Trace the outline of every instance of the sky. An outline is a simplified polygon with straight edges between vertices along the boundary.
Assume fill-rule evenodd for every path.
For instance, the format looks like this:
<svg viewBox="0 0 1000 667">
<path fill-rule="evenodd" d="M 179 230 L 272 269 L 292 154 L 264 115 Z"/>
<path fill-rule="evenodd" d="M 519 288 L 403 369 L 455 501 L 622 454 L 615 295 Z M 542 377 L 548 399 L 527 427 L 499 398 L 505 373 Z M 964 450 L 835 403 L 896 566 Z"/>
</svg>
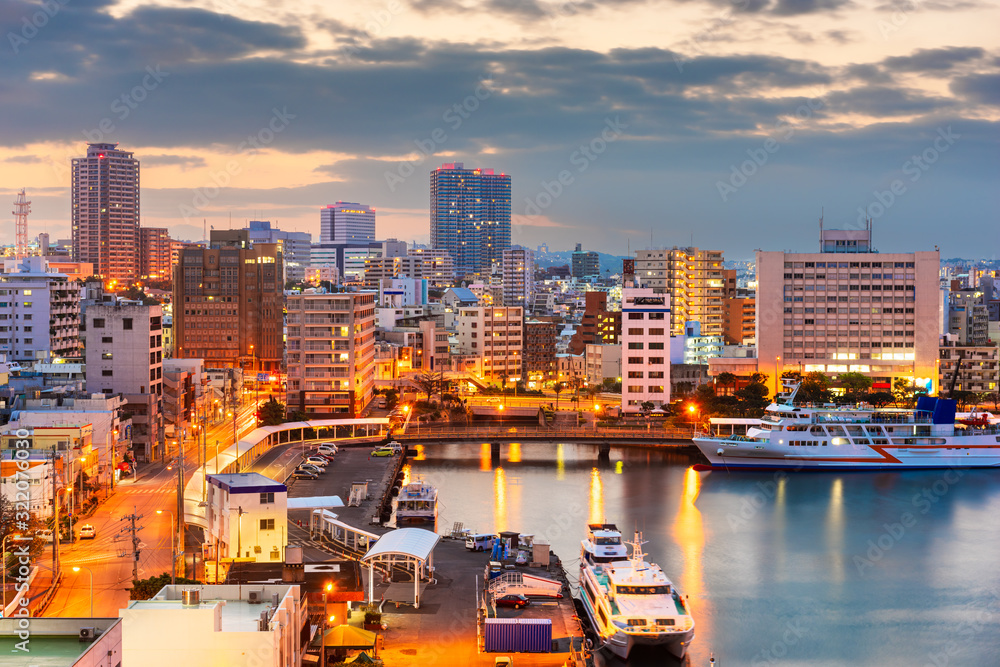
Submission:
<svg viewBox="0 0 1000 667">
<path fill-rule="evenodd" d="M 203 226 L 241 227 L 254 218 L 319 237 L 319 208 L 340 200 L 370 204 L 378 209 L 377 235 L 424 243 L 429 239 L 429 171 L 446 162 L 489 168 L 512 175 L 513 243 L 557 249 L 583 247 L 621 255 L 640 248 L 688 245 L 724 250 L 728 259 L 752 258 L 754 249 L 814 251 L 821 214 L 827 227 L 856 228 L 872 217 L 875 247 L 885 252 L 941 249 L 942 257 L 996 257 L 1000 243 L 1000 2 L 981 0 L 481 0 L 367 0 L 281 3 L 265 0 L 140 1 L 70 0 L 5 0 L 0 6 L 0 198 L 11 203 L 22 186 L 32 201 L 29 235 L 47 230 L 53 238 L 69 238 L 70 159 L 85 155 L 87 141 L 117 142 L 141 161 L 141 224 L 169 228 L 175 238 L 201 240 Z M 13 217 L 5 214 L 0 242 L 13 242 Z"/>
</svg>

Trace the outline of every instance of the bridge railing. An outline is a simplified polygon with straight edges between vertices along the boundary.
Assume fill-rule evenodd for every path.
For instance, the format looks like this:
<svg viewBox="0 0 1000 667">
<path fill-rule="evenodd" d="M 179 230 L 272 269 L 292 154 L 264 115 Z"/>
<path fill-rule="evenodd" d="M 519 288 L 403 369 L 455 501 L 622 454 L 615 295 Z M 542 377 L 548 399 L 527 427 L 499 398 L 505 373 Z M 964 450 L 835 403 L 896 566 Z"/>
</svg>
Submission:
<svg viewBox="0 0 1000 667">
<path fill-rule="evenodd" d="M 531 438 L 593 440 L 635 439 L 644 440 L 690 440 L 693 436 L 693 428 L 665 428 L 661 426 L 611 427 L 601 427 L 557 428 L 525 426 L 509 427 L 494 426 L 440 425 L 414 424 L 409 426 L 404 432 L 398 432 L 393 436 L 398 440 L 434 438 L 476 440 Z"/>
</svg>

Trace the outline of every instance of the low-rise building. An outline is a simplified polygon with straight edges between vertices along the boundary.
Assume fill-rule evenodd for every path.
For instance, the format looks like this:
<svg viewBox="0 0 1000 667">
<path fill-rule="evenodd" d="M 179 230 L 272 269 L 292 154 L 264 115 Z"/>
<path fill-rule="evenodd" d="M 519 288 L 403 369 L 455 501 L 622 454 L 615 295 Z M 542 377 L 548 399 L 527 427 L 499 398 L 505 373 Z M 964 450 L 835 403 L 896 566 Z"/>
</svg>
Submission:
<svg viewBox="0 0 1000 667">
<path fill-rule="evenodd" d="M 463 307 L 458 310 L 457 329 L 459 353 L 463 355 L 476 355 L 482 358 L 482 377 L 490 383 L 502 385 L 522 376 L 523 329 L 523 307 L 479 307 L 471 308 Z"/>
<path fill-rule="evenodd" d="M 641 412 L 643 403 L 648 402 L 658 405 L 668 404 L 670 400 L 670 295 L 653 288 L 637 288 L 627 287 L 623 289 L 621 342 L 622 352 L 622 411 L 627 412 Z"/>
<path fill-rule="evenodd" d="M 556 346 L 559 324 L 548 320 L 529 319 L 524 324 L 524 351 L 523 362 L 525 378 L 528 382 L 543 383 L 557 379 Z"/>
<path fill-rule="evenodd" d="M 287 542 L 287 487 L 259 473 L 235 473 L 208 475 L 207 515 L 208 527 L 205 540 L 223 558 L 253 558 L 258 562 L 284 562 L 284 549 Z"/>
<path fill-rule="evenodd" d="M 588 383 L 600 385 L 608 378 L 618 382 L 622 382 L 622 345 L 600 344 L 587 344 L 585 352 L 586 378 Z"/>
</svg>

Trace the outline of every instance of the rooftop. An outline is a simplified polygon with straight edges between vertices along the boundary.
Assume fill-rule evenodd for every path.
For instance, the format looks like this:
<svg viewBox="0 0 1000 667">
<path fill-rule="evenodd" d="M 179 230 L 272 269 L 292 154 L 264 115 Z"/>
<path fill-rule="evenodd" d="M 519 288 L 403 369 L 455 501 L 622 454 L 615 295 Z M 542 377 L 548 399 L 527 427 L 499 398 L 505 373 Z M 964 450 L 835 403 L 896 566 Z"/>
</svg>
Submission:
<svg viewBox="0 0 1000 667">
<path fill-rule="evenodd" d="M 253 493 L 270 491 L 279 492 L 288 491 L 286 486 L 259 473 L 251 472 L 247 473 L 217 474 L 208 476 L 208 482 L 231 493 Z"/>
</svg>

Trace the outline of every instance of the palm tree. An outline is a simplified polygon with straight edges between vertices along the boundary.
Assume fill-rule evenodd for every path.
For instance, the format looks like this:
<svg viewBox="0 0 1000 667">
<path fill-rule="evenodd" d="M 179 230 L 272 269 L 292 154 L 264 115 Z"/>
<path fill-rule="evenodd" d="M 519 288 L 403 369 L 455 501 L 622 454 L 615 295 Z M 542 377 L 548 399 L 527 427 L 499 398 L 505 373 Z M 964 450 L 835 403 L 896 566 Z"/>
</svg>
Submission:
<svg viewBox="0 0 1000 667">
<path fill-rule="evenodd" d="M 559 397 L 560 393 L 565 389 L 565 383 L 561 382 L 556 382 L 553 387 L 553 390 L 556 395 L 556 411 L 558 411 Z"/>
</svg>

